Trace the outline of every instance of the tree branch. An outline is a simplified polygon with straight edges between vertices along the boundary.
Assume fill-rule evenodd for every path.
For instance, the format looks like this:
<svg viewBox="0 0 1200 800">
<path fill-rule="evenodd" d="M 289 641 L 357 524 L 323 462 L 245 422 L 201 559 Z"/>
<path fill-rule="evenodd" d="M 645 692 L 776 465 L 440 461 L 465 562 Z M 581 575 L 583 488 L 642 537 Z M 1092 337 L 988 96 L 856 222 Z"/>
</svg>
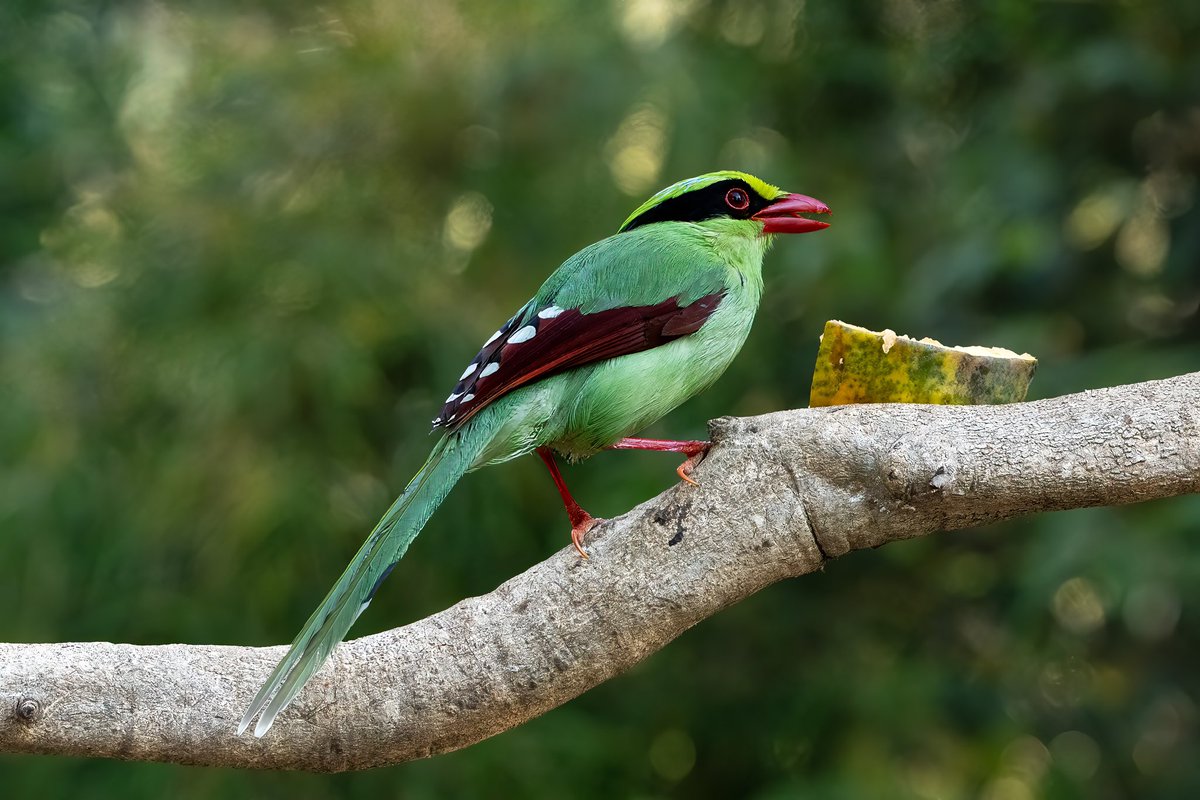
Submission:
<svg viewBox="0 0 1200 800">
<path fill-rule="evenodd" d="M 148 647 L 102 643 L 0 645 L 0 751 L 81 755 L 211 765 L 332 771 L 389 765 L 465 747 L 535 717 L 631 667 L 701 620 L 776 581 L 814 571 L 828 558 L 891 541 L 1042 511 L 1127 503 L 1200 491 L 1200 372 L 1179 377 L 1016 405 L 977 407 L 875 405 L 788 411 L 747 419 L 725 418 L 712 423 L 714 448 L 695 474 L 702 488 L 679 485 L 590 532 L 586 562 L 567 547 L 491 592 L 408 626 L 343 644 L 264 739 L 233 736 L 239 716 L 284 649 L 175 645 Z"/>
</svg>

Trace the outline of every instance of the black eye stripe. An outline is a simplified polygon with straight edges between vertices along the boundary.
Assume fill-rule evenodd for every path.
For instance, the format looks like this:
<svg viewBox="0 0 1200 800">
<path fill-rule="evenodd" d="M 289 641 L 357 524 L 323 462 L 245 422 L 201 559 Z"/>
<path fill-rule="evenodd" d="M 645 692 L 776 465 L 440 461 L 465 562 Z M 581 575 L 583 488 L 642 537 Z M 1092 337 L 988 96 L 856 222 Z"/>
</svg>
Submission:
<svg viewBox="0 0 1200 800">
<path fill-rule="evenodd" d="M 737 179 L 727 179 L 664 201 L 658 205 L 644 212 L 622 228 L 622 232 L 655 222 L 670 221 L 697 222 L 721 216 L 726 216 L 742 219 L 749 218 L 771 202 L 763 198 L 744 181 Z M 745 193 L 747 202 L 743 208 L 732 207 L 727 199 L 728 195 L 736 189 Z"/>
</svg>

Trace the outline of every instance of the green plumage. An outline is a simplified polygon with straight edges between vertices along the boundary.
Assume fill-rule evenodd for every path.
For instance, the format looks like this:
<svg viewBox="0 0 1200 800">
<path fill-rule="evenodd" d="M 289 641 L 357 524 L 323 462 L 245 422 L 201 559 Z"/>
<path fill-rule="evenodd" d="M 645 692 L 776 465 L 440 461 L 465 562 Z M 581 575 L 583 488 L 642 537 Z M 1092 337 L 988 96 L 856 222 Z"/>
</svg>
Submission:
<svg viewBox="0 0 1200 800">
<path fill-rule="evenodd" d="M 554 305 L 590 313 L 629 306 L 651 305 L 678 296 L 681 306 L 721 289 L 729 292 L 719 308 L 697 333 L 649 350 L 583 367 L 513 391 L 477 415 L 496 417 L 497 435 L 485 452 L 483 462 L 491 465 L 523 455 L 544 444 L 573 459 L 583 458 L 651 424 L 717 380 L 745 342 L 762 292 L 761 263 L 768 241 L 751 221 L 713 220 L 705 224 L 660 223 L 610 237 L 588 247 L 573 256 L 549 278 L 528 306 L 534 309 Z"/>
<path fill-rule="evenodd" d="M 762 291 L 761 264 L 771 238 L 758 220 L 721 215 L 690 221 L 659 221 L 626 230 L 636 217 L 662 202 L 736 178 L 760 195 L 764 205 L 787 195 L 743 173 L 721 172 L 685 181 L 659 193 L 627 220 L 622 232 L 582 249 L 553 273 L 508 328 L 518 329 L 544 308 L 573 309 L 586 314 L 676 300 L 681 308 L 713 293 L 724 293 L 719 305 L 696 332 L 648 349 L 580 366 L 527 384 L 503 394 L 438 441 L 426 463 L 381 520 L 250 705 L 240 725 L 239 734 L 262 712 L 254 733 L 261 737 L 347 633 L 382 581 L 462 475 L 481 466 L 504 462 L 545 445 L 572 459 L 584 458 L 647 426 L 710 385 L 723 373 L 748 336 Z"/>
</svg>

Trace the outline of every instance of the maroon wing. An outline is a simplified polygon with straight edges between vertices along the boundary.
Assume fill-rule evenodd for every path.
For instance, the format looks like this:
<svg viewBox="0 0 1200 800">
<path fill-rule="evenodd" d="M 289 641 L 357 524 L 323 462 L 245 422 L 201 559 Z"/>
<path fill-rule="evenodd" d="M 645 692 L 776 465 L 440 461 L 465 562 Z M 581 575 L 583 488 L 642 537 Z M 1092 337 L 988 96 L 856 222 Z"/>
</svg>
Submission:
<svg viewBox="0 0 1200 800">
<path fill-rule="evenodd" d="M 723 291 L 704 296 L 687 305 L 680 305 L 676 297 L 654 305 L 618 308 L 585 314 L 577 310 L 550 306 L 527 315 L 519 314 L 493 335 L 473 360 L 445 402 L 440 414 L 433 422 L 434 426 L 454 430 L 495 399 L 527 383 L 598 361 L 648 350 L 697 331 L 720 304 L 724 296 Z"/>
</svg>

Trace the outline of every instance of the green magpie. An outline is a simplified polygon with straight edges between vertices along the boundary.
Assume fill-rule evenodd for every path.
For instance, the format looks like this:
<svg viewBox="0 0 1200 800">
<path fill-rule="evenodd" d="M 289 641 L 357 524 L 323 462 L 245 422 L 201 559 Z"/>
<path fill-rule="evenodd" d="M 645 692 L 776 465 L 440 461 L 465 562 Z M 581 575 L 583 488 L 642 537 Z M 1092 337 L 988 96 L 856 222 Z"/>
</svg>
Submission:
<svg viewBox="0 0 1200 800">
<path fill-rule="evenodd" d="M 567 509 L 575 550 L 586 559 L 582 538 L 597 522 L 571 496 L 558 469 L 555 454 L 575 462 L 605 449 L 637 449 L 679 452 L 687 457 L 677 472 L 691 484 L 690 470 L 709 443 L 629 438 L 715 382 L 742 347 L 751 327 L 763 290 L 762 261 L 774 235 L 822 230 L 828 224 L 805 215 L 830 213 L 826 204 L 805 195 L 791 194 L 741 171 L 719 171 L 680 181 L 655 194 L 632 213 L 617 232 L 568 258 L 521 309 L 491 335 L 463 372 L 432 423 L 441 434 L 428 459 L 384 515 L 250 704 L 238 728 L 241 735 L 258 715 L 254 736 L 261 737 L 340 642 L 435 510 L 465 473 L 535 451 L 544 460 Z"/>
</svg>

